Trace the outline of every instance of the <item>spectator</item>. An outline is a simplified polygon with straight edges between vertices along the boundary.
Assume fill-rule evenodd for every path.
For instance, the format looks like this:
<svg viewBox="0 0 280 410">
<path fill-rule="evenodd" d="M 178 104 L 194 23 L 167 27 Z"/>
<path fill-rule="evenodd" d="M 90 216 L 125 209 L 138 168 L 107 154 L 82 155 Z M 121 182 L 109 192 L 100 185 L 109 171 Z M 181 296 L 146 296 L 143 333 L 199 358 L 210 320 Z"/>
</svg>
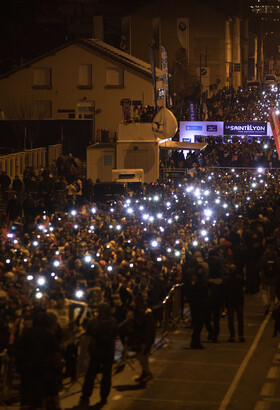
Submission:
<svg viewBox="0 0 280 410">
<path fill-rule="evenodd" d="M 0 175 L 0 183 L 2 198 L 3 201 L 7 201 L 8 199 L 8 192 L 11 181 L 11 180 L 6 171 L 2 171 Z"/>
<path fill-rule="evenodd" d="M 22 216 L 22 206 L 16 194 L 13 195 L 13 196 L 8 202 L 6 211 L 8 215 L 10 222 L 11 222 L 15 221 L 15 219 Z"/>
<path fill-rule="evenodd" d="M 90 354 L 90 361 L 82 388 L 82 395 L 79 403 L 88 407 L 94 386 L 96 375 L 101 372 L 102 376 L 100 387 L 100 396 L 101 398 L 100 407 L 106 404 L 111 387 L 111 379 L 112 367 L 114 359 L 115 343 L 115 339 L 117 332 L 117 324 L 115 319 L 110 316 L 110 306 L 106 303 L 101 303 L 98 312 L 98 317 L 89 321 L 87 328 L 87 333 L 90 338 L 89 352 Z"/>
</svg>

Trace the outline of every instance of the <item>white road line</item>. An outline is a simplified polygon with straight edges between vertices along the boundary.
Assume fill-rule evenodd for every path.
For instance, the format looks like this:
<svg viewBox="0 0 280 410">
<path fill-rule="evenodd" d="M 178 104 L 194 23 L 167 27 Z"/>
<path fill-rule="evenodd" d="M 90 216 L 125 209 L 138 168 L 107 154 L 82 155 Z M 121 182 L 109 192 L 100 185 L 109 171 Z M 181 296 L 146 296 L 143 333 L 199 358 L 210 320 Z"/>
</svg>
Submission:
<svg viewBox="0 0 280 410">
<path fill-rule="evenodd" d="M 156 359 L 156 362 L 159 363 L 177 363 L 185 365 L 194 365 L 205 366 L 209 367 L 210 366 L 227 367 L 239 367 L 238 364 L 233 364 L 213 362 L 202 362 L 196 361 L 178 360 L 159 359 Z"/>
<path fill-rule="evenodd" d="M 266 382 L 263 386 L 260 395 L 263 396 L 273 396 L 275 391 L 276 385 L 276 383 L 272 383 Z"/>
<path fill-rule="evenodd" d="M 152 378 L 153 382 L 159 381 L 162 382 L 166 382 L 169 384 L 173 382 L 174 383 L 184 383 L 203 384 L 224 385 L 228 385 L 229 383 L 225 381 L 214 381 L 204 380 L 198 379 L 200 380 L 193 379 L 195 380 L 189 379 L 181 379 L 167 378 L 163 378 L 159 377 L 161 378 Z"/>
<path fill-rule="evenodd" d="M 271 366 L 271 367 L 268 372 L 267 377 L 269 379 L 278 379 L 279 377 L 279 367 L 275 366 Z"/>
<path fill-rule="evenodd" d="M 209 406 L 217 406 L 219 403 L 216 401 L 201 401 L 187 400 L 167 399 L 163 399 L 151 397 L 143 397 L 127 396 L 123 396 L 124 401 L 125 400 L 130 400 L 134 402 L 142 402 L 153 403 L 151 402 L 158 403 L 168 403 L 170 404 L 170 408 L 172 408 L 171 406 L 176 404 L 185 405 L 185 408 L 188 408 L 188 406 L 193 405 L 200 406 L 200 408 L 209 408 Z"/>
<path fill-rule="evenodd" d="M 228 390 L 221 403 L 219 407 L 219 410 L 225 410 L 230 402 L 231 398 L 232 397 L 243 374 L 249 362 L 257 347 L 264 330 L 270 319 L 270 315 L 267 315 L 262 323 L 254 340 L 247 354 L 243 360 L 237 372 L 233 381 Z"/>
</svg>

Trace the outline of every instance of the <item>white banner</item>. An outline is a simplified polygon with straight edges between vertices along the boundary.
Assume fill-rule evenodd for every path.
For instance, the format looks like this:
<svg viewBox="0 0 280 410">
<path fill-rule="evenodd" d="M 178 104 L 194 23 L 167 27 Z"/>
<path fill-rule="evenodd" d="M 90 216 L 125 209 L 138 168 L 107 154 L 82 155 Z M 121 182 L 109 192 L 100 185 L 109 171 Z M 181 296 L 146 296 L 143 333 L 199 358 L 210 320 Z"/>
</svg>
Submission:
<svg viewBox="0 0 280 410">
<path fill-rule="evenodd" d="M 177 36 L 180 43 L 181 47 L 187 50 L 189 49 L 189 18 L 187 17 L 183 17 L 185 18 L 177 18 Z"/>
</svg>

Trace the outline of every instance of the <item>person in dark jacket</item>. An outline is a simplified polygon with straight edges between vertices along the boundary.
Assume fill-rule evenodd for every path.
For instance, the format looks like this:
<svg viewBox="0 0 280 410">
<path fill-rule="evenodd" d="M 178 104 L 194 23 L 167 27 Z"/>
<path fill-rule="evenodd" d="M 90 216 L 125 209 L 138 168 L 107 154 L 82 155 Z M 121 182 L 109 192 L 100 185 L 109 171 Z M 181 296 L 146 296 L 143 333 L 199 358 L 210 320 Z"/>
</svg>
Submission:
<svg viewBox="0 0 280 410">
<path fill-rule="evenodd" d="M 15 191 L 18 196 L 19 198 L 22 191 L 23 187 L 23 183 L 18 176 L 19 175 L 16 175 L 12 183 L 12 187 L 13 191 Z"/>
<path fill-rule="evenodd" d="M 136 356 L 140 364 L 142 371 L 141 375 L 135 379 L 136 382 L 141 383 L 145 383 L 153 377 L 149 365 L 149 358 L 152 347 L 154 343 L 156 330 L 156 323 L 154 315 L 151 309 L 147 309 L 144 302 L 143 296 L 139 292 L 135 297 L 135 305 L 133 323 L 133 343 L 136 352 Z"/>
<path fill-rule="evenodd" d="M 134 380 L 138 383 L 146 383 L 153 378 L 149 365 L 149 358 L 153 344 L 154 344 L 156 329 L 156 322 L 154 314 L 145 304 L 143 296 L 139 291 L 135 296 L 134 303 L 134 309 L 128 311 L 126 319 L 119 325 L 119 329 L 122 334 L 125 334 L 125 353 L 128 346 L 132 351 L 136 352 L 136 357 L 141 367 L 141 375 Z"/>
<path fill-rule="evenodd" d="M 220 330 L 220 321 L 221 311 L 223 303 L 224 291 L 224 276 L 226 268 L 221 257 L 216 249 L 214 249 L 209 251 L 208 258 L 209 269 L 208 290 L 208 301 L 207 299 L 209 317 L 207 321 L 208 322 L 209 330 L 208 340 L 214 343 L 218 343 L 218 337 Z"/>
<path fill-rule="evenodd" d="M 206 305 L 208 293 L 208 278 L 204 268 L 204 266 L 200 265 L 194 260 L 189 262 L 189 266 L 184 277 L 184 284 L 186 291 L 186 296 L 189 303 L 191 315 L 193 332 L 192 333 L 190 347 L 193 349 L 203 349 L 204 347 L 201 343 L 200 337 L 204 322 L 206 322 Z"/>
<path fill-rule="evenodd" d="M 230 335 L 228 341 L 231 342 L 235 341 L 234 314 L 236 313 L 237 320 L 238 326 L 238 334 L 240 342 L 245 342 L 244 333 L 243 307 L 244 303 L 244 298 L 243 287 L 245 283 L 242 270 L 238 270 L 237 265 L 231 264 L 227 273 L 224 279 L 225 303 L 227 311 L 228 327 Z"/>
<path fill-rule="evenodd" d="M 47 398 L 51 395 L 56 395 L 58 398 L 58 386 L 55 387 L 53 381 L 57 374 L 60 365 L 56 363 L 59 352 L 59 342 L 52 330 L 52 321 L 47 313 L 41 311 L 35 314 L 33 321 L 33 325 L 25 330 L 19 339 L 16 348 L 16 352 L 18 360 L 19 371 L 21 375 L 21 408 L 32 409 L 36 409 L 43 408 Z M 52 407 L 55 410 L 60 408 L 59 403 L 54 401 Z"/>
<path fill-rule="evenodd" d="M 82 395 L 80 399 L 80 405 L 88 406 L 94 387 L 94 382 L 97 374 L 101 372 L 102 376 L 100 387 L 100 397 L 101 395 L 100 407 L 106 404 L 111 387 L 112 365 L 113 365 L 115 348 L 115 339 L 117 332 L 117 320 L 111 316 L 110 305 L 107 303 L 101 303 L 99 306 L 97 318 L 90 320 L 87 327 L 87 334 L 90 338 L 89 350 L 90 356 L 90 361 L 84 381 L 82 389 Z"/>
<path fill-rule="evenodd" d="M 273 311 L 275 306 L 275 300 L 278 292 L 280 280 L 280 259 L 275 250 L 272 244 L 268 244 L 263 255 L 260 260 L 257 268 L 260 273 L 260 277 L 263 301 L 265 310 L 265 314 Z"/>
<path fill-rule="evenodd" d="M 0 189 L 1 187 L 2 200 L 4 201 L 8 200 L 8 192 L 11 181 L 11 180 L 6 171 L 2 171 L 0 175 Z"/>
<path fill-rule="evenodd" d="M 20 202 L 16 194 L 14 194 L 12 198 L 8 201 L 6 212 L 8 214 L 9 218 L 10 221 L 12 222 L 17 218 L 22 216 L 22 207 Z"/>
</svg>

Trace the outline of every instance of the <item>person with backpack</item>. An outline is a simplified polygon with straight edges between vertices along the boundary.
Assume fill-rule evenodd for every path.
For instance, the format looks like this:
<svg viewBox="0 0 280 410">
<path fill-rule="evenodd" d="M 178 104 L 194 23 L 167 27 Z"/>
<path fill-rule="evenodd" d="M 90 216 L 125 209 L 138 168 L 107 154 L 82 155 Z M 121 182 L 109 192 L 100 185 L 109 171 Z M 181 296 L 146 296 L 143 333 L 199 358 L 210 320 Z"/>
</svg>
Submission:
<svg viewBox="0 0 280 410">
<path fill-rule="evenodd" d="M 280 259 L 275 250 L 272 244 L 268 244 L 262 257 L 259 263 L 258 271 L 260 272 L 260 276 L 262 291 L 262 295 L 265 311 L 265 315 L 274 310 L 276 295 L 276 290 L 279 283 L 280 277 Z"/>
<path fill-rule="evenodd" d="M 80 399 L 80 406 L 87 408 L 93 391 L 95 379 L 98 373 L 102 373 L 102 377 L 100 385 L 100 393 L 101 399 L 100 404 L 100 408 L 106 404 L 111 387 L 112 365 L 113 365 L 115 348 L 115 340 L 118 328 L 116 319 L 111 316 L 110 305 L 107 303 L 100 303 L 98 311 L 98 316 L 89 321 L 87 328 L 87 334 L 90 338 L 89 347 L 90 360 L 82 388 L 82 395 Z"/>
</svg>

